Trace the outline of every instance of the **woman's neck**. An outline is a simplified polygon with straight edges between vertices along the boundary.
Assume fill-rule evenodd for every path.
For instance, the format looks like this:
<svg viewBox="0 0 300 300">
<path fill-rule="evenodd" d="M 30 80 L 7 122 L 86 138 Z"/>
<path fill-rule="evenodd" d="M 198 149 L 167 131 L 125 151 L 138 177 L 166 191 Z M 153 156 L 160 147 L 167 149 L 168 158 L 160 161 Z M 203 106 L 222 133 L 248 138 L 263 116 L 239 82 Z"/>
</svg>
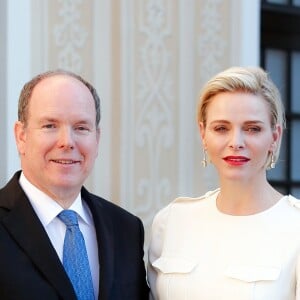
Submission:
<svg viewBox="0 0 300 300">
<path fill-rule="evenodd" d="M 225 183 L 221 184 L 220 192 L 217 198 L 217 208 L 222 212 L 226 214 L 235 215 L 249 215 L 258 213 L 263 211 L 271 207 L 277 203 L 283 195 L 278 192 L 267 182 L 263 184 L 252 185 L 249 183 L 242 184 L 234 183 L 229 183 Z"/>
</svg>

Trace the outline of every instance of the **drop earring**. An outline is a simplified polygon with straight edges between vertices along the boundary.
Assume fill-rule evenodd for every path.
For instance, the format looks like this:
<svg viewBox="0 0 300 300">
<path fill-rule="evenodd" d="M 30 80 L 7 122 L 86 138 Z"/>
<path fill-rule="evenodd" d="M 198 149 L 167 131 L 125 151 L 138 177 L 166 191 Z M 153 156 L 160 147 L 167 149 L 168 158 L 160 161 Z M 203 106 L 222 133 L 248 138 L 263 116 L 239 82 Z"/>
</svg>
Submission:
<svg viewBox="0 0 300 300">
<path fill-rule="evenodd" d="M 206 148 L 205 150 L 203 147 L 203 158 L 201 162 L 203 167 L 205 168 L 207 165 Z"/>
<path fill-rule="evenodd" d="M 275 158 L 273 152 L 271 152 L 271 158 L 270 165 L 270 169 L 274 169 L 276 165 Z"/>
</svg>

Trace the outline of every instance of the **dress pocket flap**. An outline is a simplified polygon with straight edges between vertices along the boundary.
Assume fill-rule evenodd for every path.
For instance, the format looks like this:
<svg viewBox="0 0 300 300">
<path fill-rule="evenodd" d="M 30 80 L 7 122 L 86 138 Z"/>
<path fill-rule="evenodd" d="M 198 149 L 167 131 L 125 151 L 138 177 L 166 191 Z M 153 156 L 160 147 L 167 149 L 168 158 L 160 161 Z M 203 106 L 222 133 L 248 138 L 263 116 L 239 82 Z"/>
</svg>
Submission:
<svg viewBox="0 0 300 300">
<path fill-rule="evenodd" d="M 183 258 L 177 258 L 179 257 L 174 258 L 170 257 L 160 257 L 152 263 L 152 266 L 157 269 L 163 273 L 167 274 L 168 273 L 189 273 L 196 267 L 198 263 L 195 261 Z"/>
<path fill-rule="evenodd" d="M 276 280 L 279 276 L 281 271 L 279 267 L 261 266 L 229 266 L 225 272 L 225 275 L 229 277 L 243 281 L 250 282 L 261 281 L 265 281 L 263 280 L 269 281 Z"/>
</svg>

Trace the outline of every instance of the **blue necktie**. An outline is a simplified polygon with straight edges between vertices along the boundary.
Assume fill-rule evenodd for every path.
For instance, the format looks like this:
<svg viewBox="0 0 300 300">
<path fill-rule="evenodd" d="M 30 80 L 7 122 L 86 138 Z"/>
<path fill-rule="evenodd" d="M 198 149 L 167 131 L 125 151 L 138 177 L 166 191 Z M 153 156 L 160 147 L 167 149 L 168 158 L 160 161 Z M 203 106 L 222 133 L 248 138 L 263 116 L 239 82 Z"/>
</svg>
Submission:
<svg viewBox="0 0 300 300">
<path fill-rule="evenodd" d="M 63 254 L 63 265 L 73 285 L 75 292 L 77 296 L 78 300 L 94 300 L 94 293 L 92 279 L 89 264 L 84 238 L 79 228 L 77 215 L 75 211 L 69 210 L 63 210 L 58 216 L 61 221 L 65 223 L 66 227 L 66 232 L 64 241 Z"/>
</svg>

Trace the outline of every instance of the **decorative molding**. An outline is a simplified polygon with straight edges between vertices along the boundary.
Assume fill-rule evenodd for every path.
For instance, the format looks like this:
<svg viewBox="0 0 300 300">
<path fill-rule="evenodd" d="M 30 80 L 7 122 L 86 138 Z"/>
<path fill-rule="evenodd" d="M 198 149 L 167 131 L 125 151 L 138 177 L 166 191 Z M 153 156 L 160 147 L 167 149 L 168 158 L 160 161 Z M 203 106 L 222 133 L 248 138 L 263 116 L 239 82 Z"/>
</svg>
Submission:
<svg viewBox="0 0 300 300">
<path fill-rule="evenodd" d="M 209 78 L 222 68 L 222 66 L 226 60 L 224 53 L 228 45 L 227 41 L 227 37 L 222 34 L 222 30 L 224 27 L 226 21 L 223 17 L 224 13 L 221 6 L 223 0 L 205 0 L 202 5 L 199 20 L 200 18 L 200 27 L 201 31 L 198 38 L 198 51 L 200 66 L 199 66 L 201 82 L 203 83 Z"/>
<path fill-rule="evenodd" d="M 59 9 L 58 14 L 60 19 L 60 23 L 54 27 L 53 32 L 55 41 L 55 45 L 59 48 L 57 55 L 58 55 L 58 66 L 62 68 L 71 70 L 75 72 L 81 72 L 84 64 L 81 56 L 80 51 L 84 46 L 87 40 L 88 32 L 81 23 L 81 11 L 85 8 L 81 5 L 85 2 L 82 0 L 57 0 L 59 4 Z"/>
<path fill-rule="evenodd" d="M 163 199 L 170 197 L 171 187 L 171 183 L 168 177 L 168 172 L 162 172 L 163 164 L 162 157 L 162 153 L 171 149 L 174 143 L 174 136 L 173 111 L 172 106 L 174 106 L 174 83 L 170 68 L 172 55 L 167 45 L 167 40 L 171 34 L 171 21 L 169 17 L 171 10 L 169 1 L 150 0 L 143 4 L 139 4 L 141 9 L 139 16 L 138 32 L 143 38 L 138 55 L 138 62 L 139 68 L 137 74 L 137 116 L 135 129 L 136 147 L 146 152 L 144 157 L 139 157 L 145 164 L 145 155 L 147 158 L 147 171 L 142 178 L 139 178 L 136 187 L 136 194 L 138 199 L 144 199 L 136 205 L 135 211 L 139 214 L 143 214 L 146 223 L 152 218 L 151 213 L 153 209 L 161 207 Z"/>
<path fill-rule="evenodd" d="M 121 164 L 122 173 L 121 182 L 121 204 L 142 218 L 146 227 L 150 225 L 153 215 L 163 204 L 163 199 L 170 199 L 171 191 L 171 183 L 169 166 L 164 160 L 174 145 L 174 112 L 172 108 L 176 105 L 174 91 L 174 82 L 172 78 L 171 65 L 172 56 L 167 43 L 170 39 L 171 29 L 172 1 L 151 0 L 147 1 L 136 1 L 133 6 L 133 1 L 127 1 L 122 8 L 122 66 L 123 70 L 122 77 L 122 105 Z"/>
</svg>

